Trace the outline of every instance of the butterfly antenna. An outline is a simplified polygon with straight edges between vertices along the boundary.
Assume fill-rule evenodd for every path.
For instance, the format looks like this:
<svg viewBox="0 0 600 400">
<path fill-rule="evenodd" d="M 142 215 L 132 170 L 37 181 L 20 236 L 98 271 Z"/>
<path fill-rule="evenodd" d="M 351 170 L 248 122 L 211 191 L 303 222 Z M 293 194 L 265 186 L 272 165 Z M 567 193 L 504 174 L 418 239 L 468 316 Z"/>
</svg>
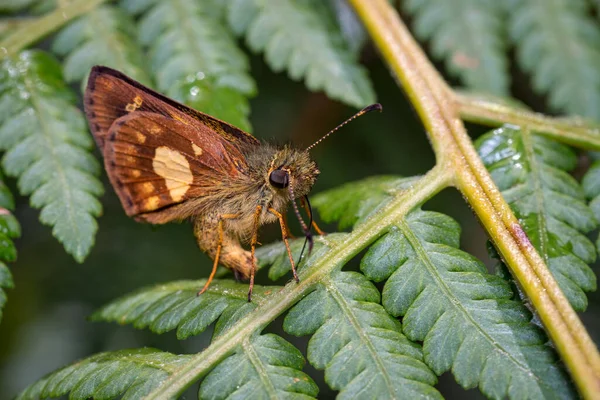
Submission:
<svg viewBox="0 0 600 400">
<path fill-rule="evenodd" d="M 309 151 L 333 133 L 340 129 L 340 128 L 344 126 L 355 119 L 367 113 L 375 110 L 382 111 L 382 107 L 380 103 L 375 103 L 364 108 L 348 119 L 333 129 L 314 143 L 306 148 L 306 151 Z"/>
</svg>

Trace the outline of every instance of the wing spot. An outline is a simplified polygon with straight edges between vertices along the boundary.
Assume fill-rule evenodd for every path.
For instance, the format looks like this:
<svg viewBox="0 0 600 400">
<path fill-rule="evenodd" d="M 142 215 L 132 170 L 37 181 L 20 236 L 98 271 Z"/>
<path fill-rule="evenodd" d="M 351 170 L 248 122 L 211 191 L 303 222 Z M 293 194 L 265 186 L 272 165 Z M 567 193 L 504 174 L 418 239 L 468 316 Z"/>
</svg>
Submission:
<svg viewBox="0 0 600 400">
<path fill-rule="evenodd" d="M 158 196 L 154 196 L 147 198 L 144 202 L 144 210 L 151 211 L 151 210 L 155 210 L 159 207 L 160 200 Z"/>
<path fill-rule="evenodd" d="M 151 182 L 145 182 L 141 184 L 141 191 L 145 193 L 151 193 L 155 191 L 155 188 L 153 183 Z"/>
<path fill-rule="evenodd" d="M 173 201 L 178 202 L 182 200 L 193 181 L 193 177 L 188 160 L 179 152 L 165 146 L 161 146 L 156 149 L 154 158 L 152 162 L 154 172 L 165 179 L 166 186 Z"/>
<path fill-rule="evenodd" d="M 137 141 L 141 144 L 145 143 L 146 139 L 146 136 L 143 134 L 139 132 L 136 132 L 136 137 Z"/>
<path fill-rule="evenodd" d="M 143 100 L 141 97 L 142 96 L 136 95 L 138 96 L 135 96 L 132 103 L 128 103 L 125 108 L 126 111 L 128 112 L 132 112 L 141 107 Z"/>
<path fill-rule="evenodd" d="M 201 156 L 203 152 L 203 149 L 195 144 L 193 143 L 192 142 L 192 147 L 195 155 L 197 156 Z"/>
<path fill-rule="evenodd" d="M 133 178 L 139 178 L 141 175 L 141 171 L 137 169 L 134 169 L 130 170 L 130 173 Z"/>
<path fill-rule="evenodd" d="M 155 124 L 149 127 L 149 132 L 154 135 L 160 134 L 162 131 L 161 127 Z"/>
</svg>

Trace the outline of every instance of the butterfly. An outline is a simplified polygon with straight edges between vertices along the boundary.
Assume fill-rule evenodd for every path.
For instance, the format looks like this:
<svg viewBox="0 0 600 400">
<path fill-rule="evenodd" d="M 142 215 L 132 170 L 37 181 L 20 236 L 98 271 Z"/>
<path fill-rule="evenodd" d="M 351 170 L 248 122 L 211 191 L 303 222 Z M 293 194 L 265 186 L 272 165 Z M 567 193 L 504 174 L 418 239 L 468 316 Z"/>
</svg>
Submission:
<svg viewBox="0 0 600 400">
<path fill-rule="evenodd" d="M 193 221 L 194 233 L 201 250 L 214 260 L 211 274 L 199 294 L 206 291 L 214 277 L 219 263 L 232 270 L 237 277 L 251 280 L 247 300 L 251 300 L 257 261 L 255 255 L 259 227 L 268 223 L 279 222 L 294 278 L 299 281 L 288 239 L 290 235 L 285 216 L 287 206 L 291 203 L 311 248 L 312 240 L 311 225 L 319 234 L 323 233 L 313 221 L 308 195 L 319 174 L 319 169 L 310 156 L 309 150 L 349 121 L 371 110 L 381 110 L 379 103 L 367 107 L 337 127 L 307 149 L 299 149 L 288 145 L 277 146 L 261 142 L 251 135 L 225 122 L 195 110 L 156 92 L 118 71 L 104 66 L 94 66 L 90 73 L 84 97 L 85 113 L 93 136 L 104 158 L 104 165 L 111 183 L 127 215 L 141 221 L 158 224 L 189 219 Z M 296 202 L 298 198 L 305 207 L 311 220 L 308 225 L 303 220 Z M 249 244 L 250 252 L 242 245 Z"/>
</svg>

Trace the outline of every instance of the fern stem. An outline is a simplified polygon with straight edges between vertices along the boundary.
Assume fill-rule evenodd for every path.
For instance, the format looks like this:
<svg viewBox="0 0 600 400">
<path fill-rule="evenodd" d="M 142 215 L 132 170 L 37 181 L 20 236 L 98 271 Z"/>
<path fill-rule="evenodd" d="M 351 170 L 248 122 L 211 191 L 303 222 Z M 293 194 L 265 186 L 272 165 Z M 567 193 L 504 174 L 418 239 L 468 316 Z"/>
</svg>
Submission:
<svg viewBox="0 0 600 400">
<path fill-rule="evenodd" d="M 324 281 L 331 272 L 342 266 L 369 244 L 385 233 L 393 223 L 433 196 L 449 184 L 451 180 L 450 170 L 437 166 L 422 178 L 415 182 L 411 189 L 404 192 L 395 199 L 385 208 L 357 227 L 340 242 L 332 243 L 329 251 L 308 268 L 300 272 L 300 283 L 290 282 L 281 290 L 265 298 L 260 302 L 255 310 L 240 320 L 229 330 L 214 340 L 207 349 L 193 357 L 146 397 L 146 400 L 172 398 L 180 394 L 190 385 L 208 372 L 240 346 L 247 337 L 263 328 Z M 319 240 L 326 241 L 327 237 Z"/>
<path fill-rule="evenodd" d="M 502 256 L 532 302 L 582 395 L 587 398 L 597 397 L 600 376 L 600 358 L 596 347 L 543 261 L 527 237 L 510 208 L 503 198 L 477 154 L 460 118 L 458 105 L 443 79 L 433 67 L 387 0 L 350 0 L 381 53 L 422 119 L 438 157 L 438 166 L 448 167 L 455 177 L 454 182 L 476 213 Z"/>
<path fill-rule="evenodd" d="M 27 23 L 17 29 L 0 42 L 0 59 L 16 54 L 28 46 L 43 38 L 47 35 L 63 26 L 75 18 L 92 10 L 107 0 L 74 0 L 64 6 L 59 6 L 53 11 L 45 15 Z"/>
<path fill-rule="evenodd" d="M 493 99 L 477 97 L 459 93 L 455 93 L 461 116 L 466 121 L 492 126 L 499 126 L 503 124 L 511 124 L 524 127 L 533 132 L 576 147 L 588 150 L 600 150 L 600 127 L 590 124 L 585 119 L 575 118 L 556 118 L 498 102 L 493 101 Z"/>
</svg>

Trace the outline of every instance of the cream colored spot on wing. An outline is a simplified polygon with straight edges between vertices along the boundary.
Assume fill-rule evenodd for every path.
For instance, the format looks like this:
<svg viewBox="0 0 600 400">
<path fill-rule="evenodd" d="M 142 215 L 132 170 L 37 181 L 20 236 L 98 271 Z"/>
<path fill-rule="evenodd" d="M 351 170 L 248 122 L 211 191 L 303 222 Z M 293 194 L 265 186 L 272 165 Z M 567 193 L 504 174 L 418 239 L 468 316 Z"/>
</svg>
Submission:
<svg viewBox="0 0 600 400">
<path fill-rule="evenodd" d="M 130 173 L 133 178 L 139 178 L 141 175 L 141 171 L 136 169 L 132 169 L 131 171 L 130 169 Z"/>
<path fill-rule="evenodd" d="M 136 133 L 136 138 L 138 142 L 142 144 L 145 143 L 146 139 L 146 136 L 143 134 L 139 132 Z"/>
<path fill-rule="evenodd" d="M 193 143 L 192 142 L 192 147 L 195 155 L 197 156 L 201 156 L 203 152 L 202 148 Z"/>
<path fill-rule="evenodd" d="M 141 186 L 141 190 L 146 193 L 151 193 L 155 191 L 155 188 L 153 183 L 151 182 L 144 182 Z"/>
<path fill-rule="evenodd" d="M 147 210 L 153 210 L 157 209 L 160 202 L 160 200 L 158 196 L 154 196 L 147 198 L 144 202 L 144 209 Z"/>
<path fill-rule="evenodd" d="M 162 129 L 158 125 L 154 124 L 149 127 L 149 132 L 154 135 L 157 134 L 161 133 Z"/>
<path fill-rule="evenodd" d="M 179 152 L 164 146 L 160 146 L 156 150 L 152 165 L 155 173 L 164 178 L 168 190 L 173 200 L 177 202 L 182 200 L 185 194 L 193 181 L 193 177 L 188 160 Z"/>
<path fill-rule="evenodd" d="M 135 96 L 132 103 L 128 103 L 125 108 L 127 112 L 132 112 L 141 107 L 143 100 L 141 97 L 142 96 L 136 95 L 138 96 Z"/>
</svg>

